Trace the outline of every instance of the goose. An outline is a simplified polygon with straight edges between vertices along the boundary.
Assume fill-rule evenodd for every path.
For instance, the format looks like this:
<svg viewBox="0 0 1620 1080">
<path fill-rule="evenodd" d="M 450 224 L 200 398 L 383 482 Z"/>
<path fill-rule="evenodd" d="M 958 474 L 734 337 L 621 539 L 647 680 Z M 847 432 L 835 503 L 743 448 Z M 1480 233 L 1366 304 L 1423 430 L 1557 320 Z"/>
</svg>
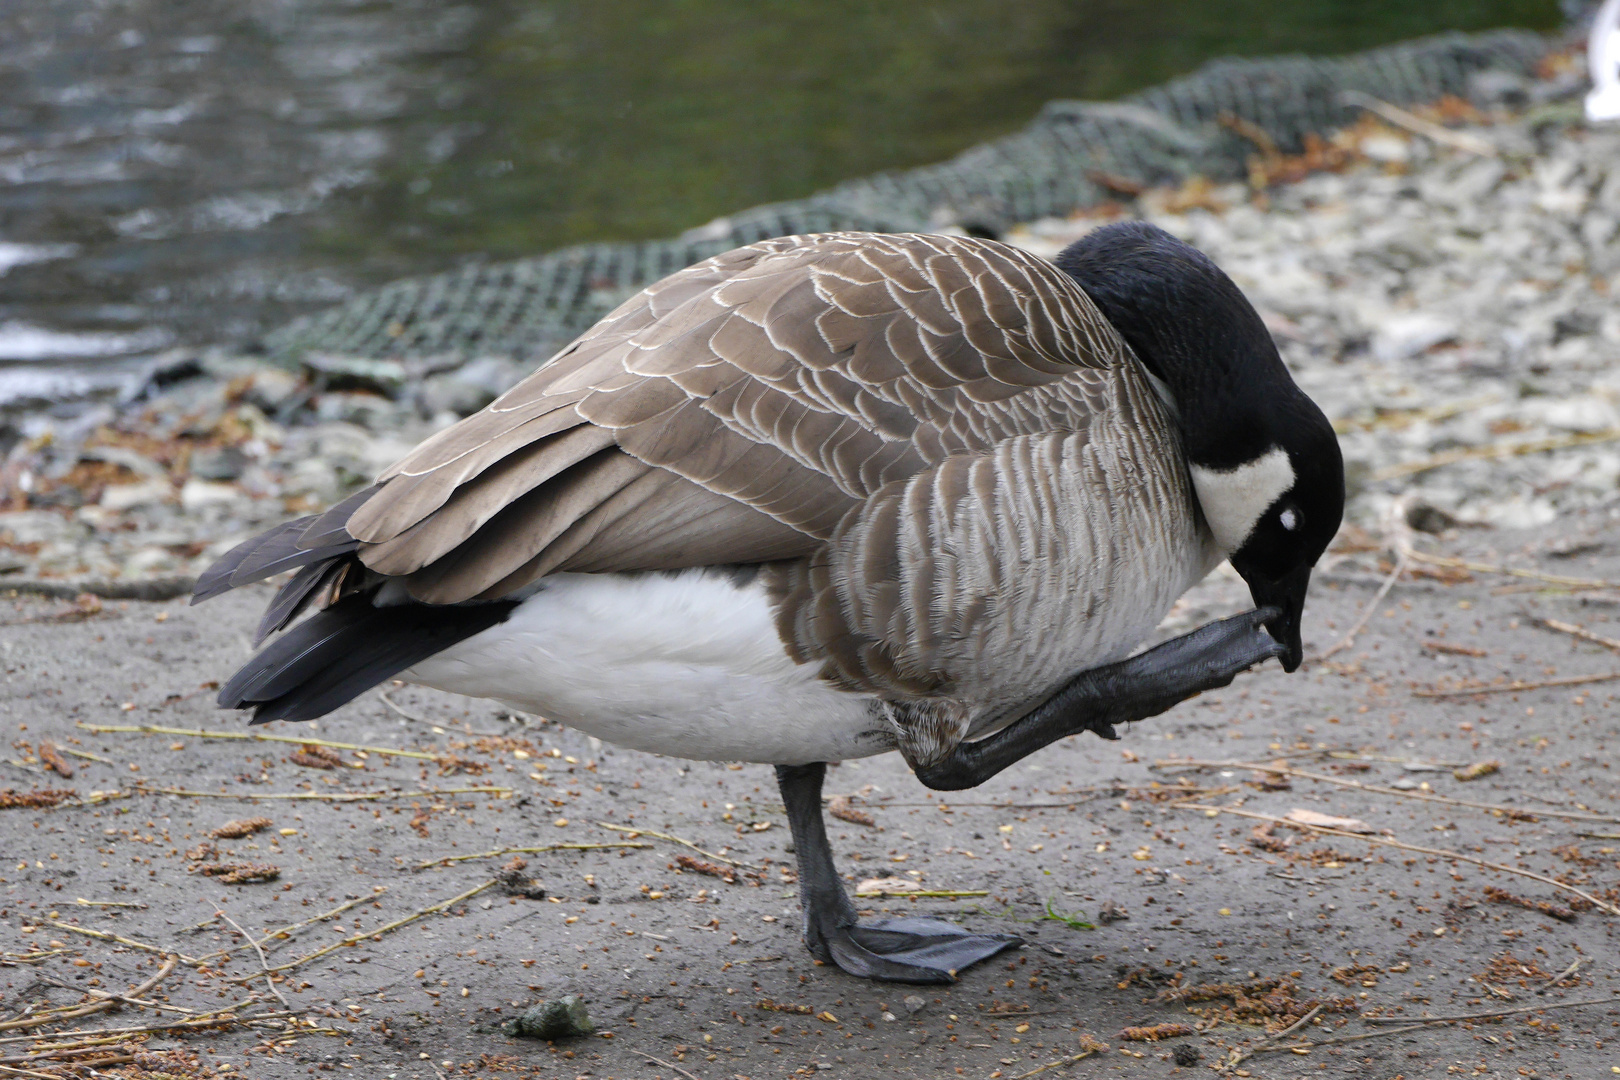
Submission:
<svg viewBox="0 0 1620 1080">
<path fill-rule="evenodd" d="M 1234 283 L 1204 254 L 1150 224 L 1123 222 L 1093 230 L 1050 262 L 988 238 L 843 232 L 767 239 L 691 265 L 635 295 L 486 408 L 431 436 L 370 486 L 320 514 L 285 523 L 234 548 L 199 578 L 193 602 L 293 569 L 264 614 L 255 646 L 282 630 L 219 690 L 220 706 L 253 710 L 252 723 L 316 719 L 388 678 L 499 701 L 626 747 L 674 757 L 774 764 L 795 847 L 805 944 L 816 959 L 862 978 L 936 984 L 1022 940 L 915 917 L 861 924 L 835 866 L 820 807 L 826 763 L 897 751 L 923 783 L 944 791 L 972 787 L 1058 738 L 1152 717 L 1273 657 L 1289 672 L 1301 663 L 1300 618 L 1312 568 L 1339 526 L 1345 497 L 1342 458 L 1330 423 L 1290 377 L 1261 319 Z M 1178 597 L 1226 558 L 1246 582 L 1257 607 L 1137 653 Z"/>
</svg>

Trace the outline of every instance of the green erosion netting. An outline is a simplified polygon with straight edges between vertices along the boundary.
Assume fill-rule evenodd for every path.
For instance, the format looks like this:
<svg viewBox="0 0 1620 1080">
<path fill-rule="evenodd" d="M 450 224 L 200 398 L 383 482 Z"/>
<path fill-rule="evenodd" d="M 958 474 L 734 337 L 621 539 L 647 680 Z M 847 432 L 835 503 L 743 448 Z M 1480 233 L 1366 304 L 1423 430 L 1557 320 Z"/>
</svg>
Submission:
<svg viewBox="0 0 1620 1080">
<path fill-rule="evenodd" d="M 1467 93 L 1470 76 L 1487 68 L 1525 74 L 1547 50 L 1545 39 L 1529 31 L 1499 31 L 1475 35 L 1440 35 L 1339 58 L 1286 57 L 1216 60 L 1189 76 L 1115 102 L 1052 101 L 1023 131 L 976 147 L 937 165 L 849 181 L 807 198 L 745 209 L 669 240 L 578 245 L 538 256 L 397 281 L 331 309 L 291 322 L 265 339 L 271 356 L 291 362 L 311 352 L 373 359 L 442 357 L 453 361 L 494 354 L 534 364 L 591 325 L 631 292 L 696 261 L 762 238 L 833 230 L 916 231 L 951 225 L 998 232 L 1010 224 L 1072 212 L 1110 197 L 1092 177 L 1103 173 L 1148 185 L 1175 183 L 1198 173 L 1219 179 L 1240 177 L 1254 146 L 1217 121 L 1226 112 L 1261 127 L 1286 153 L 1300 150 L 1305 133 L 1331 130 L 1353 121 L 1359 110 L 1340 101 L 1341 92 L 1354 89 L 1398 104 Z"/>
</svg>

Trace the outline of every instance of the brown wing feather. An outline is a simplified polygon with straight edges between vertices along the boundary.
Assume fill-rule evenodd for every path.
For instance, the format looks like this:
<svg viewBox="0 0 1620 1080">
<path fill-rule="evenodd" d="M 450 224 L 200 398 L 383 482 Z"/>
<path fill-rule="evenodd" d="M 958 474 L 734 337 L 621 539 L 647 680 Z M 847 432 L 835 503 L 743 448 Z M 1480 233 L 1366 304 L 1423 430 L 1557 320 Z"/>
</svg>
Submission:
<svg viewBox="0 0 1620 1080">
<path fill-rule="evenodd" d="M 671 276 L 639 293 L 487 408 L 431 438 L 385 474 L 382 485 L 345 522 L 367 567 L 408 578 L 412 595 L 438 604 L 505 595 L 554 570 L 630 570 L 789 559 L 815 552 L 870 498 L 962 452 L 985 452 L 1013 435 L 1083 426 L 1089 386 L 1127 354 L 1117 336 L 1069 277 L 1042 260 L 998 243 L 959 237 L 828 234 L 770 240 L 726 253 Z M 852 668 L 907 667 L 903 659 L 856 658 L 874 647 L 867 630 L 905 618 L 902 599 L 879 589 L 847 647 Z M 898 508 L 893 529 L 875 528 L 866 544 L 873 559 L 895 558 L 906 510 Z M 804 584 L 810 618 L 839 622 L 823 589 Z M 889 583 L 896 576 L 873 569 L 865 580 Z"/>
</svg>

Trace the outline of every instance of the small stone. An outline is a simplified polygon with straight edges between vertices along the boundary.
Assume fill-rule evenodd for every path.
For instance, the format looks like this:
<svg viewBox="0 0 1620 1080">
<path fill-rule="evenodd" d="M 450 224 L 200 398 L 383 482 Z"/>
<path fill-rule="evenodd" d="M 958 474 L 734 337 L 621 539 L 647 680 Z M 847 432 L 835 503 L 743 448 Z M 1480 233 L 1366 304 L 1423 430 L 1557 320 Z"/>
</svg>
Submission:
<svg viewBox="0 0 1620 1080">
<path fill-rule="evenodd" d="M 154 479 L 137 483 L 110 485 L 103 490 L 99 503 L 103 509 L 118 512 L 165 501 L 173 495 L 172 486 L 165 480 Z"/>
<path fill-rule="evenodd" d="M 1374 334 L 1371 346 L 1374 357 L 1386 363 L 1394 363 L 1410 359 L 1441 343 L 1455 339 L 1459 331 L 1455 322 L 1442 316 L 1420 312 L 1394 316 L 1384 321 Z"/>
<path fill-rule="evenodd" d="M 331 390 L 362 390 L 384 395 L 390 398 L 397 397 L 404 386 L 408 376 L 405 366 L 397 361 L 381 360 L 311 353 L 304 358 L 304 364 L 310 371 L 313 378 Z"/>
<path fill-rule="evenodd" d="M 591 1035 L 596 1029 L 594 1023 L 589 1019 L 584 1001 L 576 995 L 569 994 L 559 999 L 544 1001 L 531 1007 L 519 1016 L 500 1025 L 504 1033 L 514 1037 L 525 1037 L 548 1040 L 558 1040 Z"/>
<path fill-rule="evenodd" d="M 266 368 L 253 374 L 251 382 L 243 393 L 243 399 L 271 414 L 276 412 L 294 396 L 303 385 L 303 381 L 289 372 L 274 368 Z"/>
<path fill-rule="evenodd" d="M 244 498 L 244 494 L 231 484 L 214 482 L 193 477 L 187 480 L 182 487 L 180 495 L 181 506 L 184 511 L 191 513 L 209 506 L 228 505 Z"/>
<path fill-rule="evenodd" d="M 1197 1064 L 1201 1059 L 1201 1053 L 1197 1047 L 1189 1043 L 1185 1043 L 1176 1045 L 1172 1052 L 1172 1060 L 1179 1067 L 1191 1067 Z"/>
<path fill-rule="evenodd" d="M 921 996 L 913 994 L 914 995 L 907 995 L 903 1000 L 904 1007 L 908 1014 L 914 1015 L 922 1010 L 927 1003 Z"/>
<path fill-rule="evenodd" d="M 236 446 L 199 449 L 192 454 L 189 463 L 189 471 L 192 476 L 209 481 L 231 481 L 239 478 L 247 464 L 246 455 Z"/>
</svg>

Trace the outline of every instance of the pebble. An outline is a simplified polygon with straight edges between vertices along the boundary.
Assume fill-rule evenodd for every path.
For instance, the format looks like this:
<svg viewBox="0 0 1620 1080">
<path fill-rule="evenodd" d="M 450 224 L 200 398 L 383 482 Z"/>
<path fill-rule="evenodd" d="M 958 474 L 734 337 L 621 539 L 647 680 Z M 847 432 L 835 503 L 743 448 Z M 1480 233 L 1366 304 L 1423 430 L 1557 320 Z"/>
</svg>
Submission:
<svg viewBox="0 0 1620 1080">
<path fill-rule="evenodd" d="M 1498 151 L 1481 157 L 1378 122 L 1364 121 L 1333 138 L 1352 152 L 1350 165 L 1257 192 L 1242 184 L 1160 189 L 1085 214 L 1018 225 L 1004 238 L 1048 258 L 1097 225 L 1126 214 L 1150 220 L 1208 252 L 1254 301 L 1295 377 L 1339 429 L 1351 488 L 1347 520 L 1371 529 L 1396 497 L 1407 498 L 1407 521 L 1418 531 L 1543 525 L 1568 510 L 1620 505 L 1620 319 L 1610 283 L 1620 288 L 1620 126 L 1585 128 L 1560 85 L 1499 80 L 1473 97 L 1522 112 L 1476 116 L 1465 130 Z M 511 359 L 492 355 L 455 366 L 445 358 L 380 361 L 317 355 L 295 372 L 215 348 L 179 358 L 167 370 L 196 372 L 166 379 L 127 403 L 92 402 L 10 418 L 0 436 L 0 590 L 8 577 L 111 578 L 196 573 L 245 536 L 293 516 L 315 512 L 357 490 L 427 436 L 493 400 L 527 372 Z M 1182 605 L 1180 618 L 1198 617 L 1198 605 Z M 1510 452 L 1546 442 L 1551 450 Z"/>
</svg>

